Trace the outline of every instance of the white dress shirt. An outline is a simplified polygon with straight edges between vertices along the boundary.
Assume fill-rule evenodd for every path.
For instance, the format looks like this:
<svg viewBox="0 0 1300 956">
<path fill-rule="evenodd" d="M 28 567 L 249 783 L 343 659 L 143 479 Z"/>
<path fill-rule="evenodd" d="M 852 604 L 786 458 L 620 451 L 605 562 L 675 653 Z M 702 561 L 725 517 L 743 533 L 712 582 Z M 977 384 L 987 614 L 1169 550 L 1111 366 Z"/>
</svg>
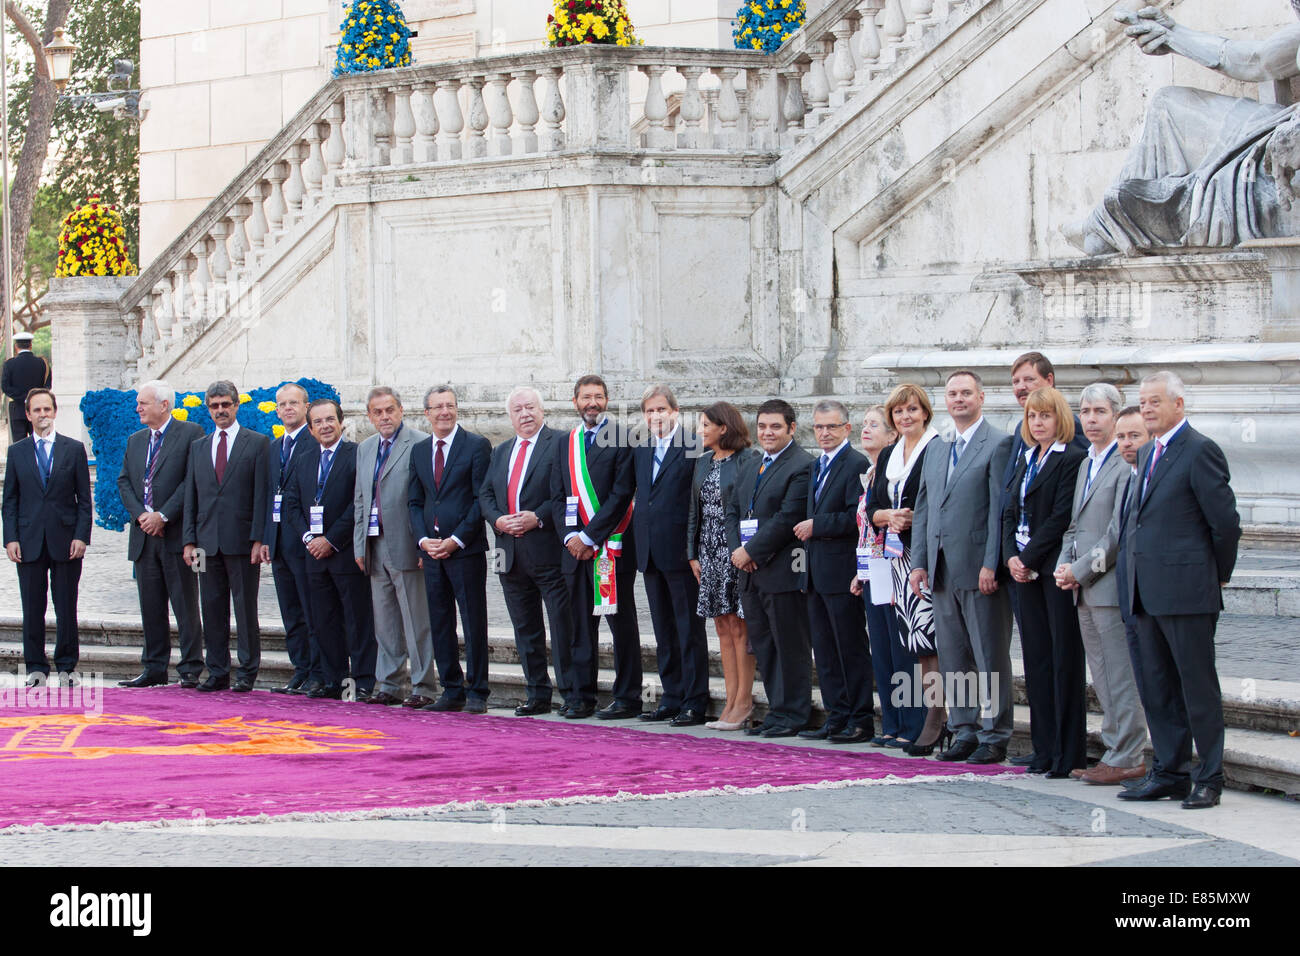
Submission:
<svg viewBox="0 0 1300 956">
<path fill-rule="evenodd" d="M 442 448 L 444 459 L 444 469 L 448 459 L 452 443 L 457 436 L 459 429 L 458 422 L 445 438 L 439 438 L 436 434 L 432 435 L 431 452 L 431 468 L 436 468 L 438 445 L 440 441 L 444 443 Z M 456 536 L 451 534 L 450 539 L 455 542 L 460 549 L 464 549 L 464 543 Z M 421 538 L 417 543 L 417 547 L 423 548 L 424 541 L 433 540 L 426 536 Z M 441 530 L 435 527 L 436 532 Z"/>
<path fill-rule="evenodd" d="M 227 461 L 233 448 L 234 442 L 240 427 L 236 420 L 230 426 L 225 429 L 219 429 L 214 432 L 211 438 L 211 456 L 213 465 L 215 469 L 217 458 L 218 443 L 223 430 L 227 437 Z"/>
</svg>

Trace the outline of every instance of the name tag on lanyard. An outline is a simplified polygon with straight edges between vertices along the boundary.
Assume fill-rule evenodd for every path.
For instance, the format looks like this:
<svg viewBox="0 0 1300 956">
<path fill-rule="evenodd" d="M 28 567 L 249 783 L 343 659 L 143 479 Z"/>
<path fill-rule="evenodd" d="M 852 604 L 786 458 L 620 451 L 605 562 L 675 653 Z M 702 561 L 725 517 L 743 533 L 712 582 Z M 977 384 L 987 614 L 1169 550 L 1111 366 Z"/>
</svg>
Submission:
<svg viewBox="0 0 1300 956">
<path fill-rule="evenodd" d="M 273 496 L 272 522 L 277 524 L 281 522 L 281 514 L 283 495 L 278 493 Z"/>
<path fill-rule="evenodd" d="M 380 534 L 380 519 L 379 510 L 377 505 L 372 505 L 369 516 L 369 521 L 367 531 L 367 537 L 378 537 Z"/>
<path fill-rule="evenodd" d="M 579 522 L 579 498 L 576 496 L 570 496 L 566 498 L 566 504 L 565 521 L 566 527 L 577 527 Z"/>
<path fill-rule="evenodd" d="M 312 505 L 309 509 L 309 521 L 310 519 L 309 533 L 319 535 L 324 533 L 323 522 L 323 517 L 324 509 L 322 505 Z"/>
<path fill-rule="evenodd" d="M 747 519 L 742 519 L 739 524 L 740 539 L 742 547 L 746 546 L 753 537 L 757 533 L 759 524 L 758 519 L 749 518 Z"/>
</svg>

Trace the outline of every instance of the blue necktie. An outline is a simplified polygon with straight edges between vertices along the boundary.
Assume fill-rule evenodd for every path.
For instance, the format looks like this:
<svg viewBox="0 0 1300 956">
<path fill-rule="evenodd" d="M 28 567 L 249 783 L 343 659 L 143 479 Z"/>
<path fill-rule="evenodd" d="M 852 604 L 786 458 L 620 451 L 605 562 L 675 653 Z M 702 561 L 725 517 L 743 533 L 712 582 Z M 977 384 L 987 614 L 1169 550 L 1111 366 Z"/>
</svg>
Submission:
<svg viewBox="0 0 1300 956">
<path fill-rule="evenodd" d="M 665 448 L 661 442 L 657 442 L 653 460 L 652 482 L 657 481 L 662 465 Z"/>
<path fill-rule="evenodd" d="M 330 471 L 332 460 L 333 452 L 329 450 L 322 450 L 321 459 L 316 496 L 316 502 L 319 503 Z"/>
<path fill-rule="evenodd" d="M 153 501 L 152 487 L 157 461 L 157 453 L 161 445 L 162 433 L 156 430 L 152 435 L 148 450 L 146 465 L 146 473 L 144 479 L 144 504 L 147 509 L 152 509 Z"/>
<path fill-rule="evenodd" d="M 823 453 L 820 460 L 817 480 L 815 484 L 814 495 L 814 502 L 819 501 L 823 483 L 830 466 L 830 455 Z"/>
<path fill-rule="evenodd" d="M 36 444 L 38 467 L 43 487 L 47 486 L 51 471 L 51 459 L 45 447 L 47 443 L 43 440 L 38 440 Z"/>
<path fill-rule="evenodd" d="M 283 439 L 280 454 L 281 476 L 283 480 L 284 471 L 291 456 L 295 441 L 294 437 L 286 433 Z"/>
</svg>

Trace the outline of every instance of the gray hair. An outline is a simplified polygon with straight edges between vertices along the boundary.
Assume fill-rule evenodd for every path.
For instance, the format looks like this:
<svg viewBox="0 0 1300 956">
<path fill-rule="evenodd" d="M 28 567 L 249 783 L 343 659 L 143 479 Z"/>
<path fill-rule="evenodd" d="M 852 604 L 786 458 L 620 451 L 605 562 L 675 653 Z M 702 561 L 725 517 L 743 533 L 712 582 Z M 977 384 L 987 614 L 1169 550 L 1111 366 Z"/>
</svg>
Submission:
<svg viewBox="0 0 1300 956">
<path fill-rule="evenodd" d="M 544 410 L 544 402 L 540 393 L 535 387 L 524 385 L 514 387 L 507 397 L 505 404 L 508 411 L 510 405 L 516 397 L 527 392 L 535 398 L 539 410 Z"/>
<path fill-rule="evenodd" d="M 1144 386 L 1150 384 L 1163 386 L 1170 399 L 1184 398 L 1184 384 L 1180 377 L 1171 371 L 1161 370 L 1143 378 L 1141 384 Z"/>
<path fill-rule="evenodd" d="M 301 385 L 296 382 L 286 382 L 279 387 L 275 393 L 277 402 L 284 391 L 288 389 L 296 389 L 301 393 L 304 403 L 310 402 L 310 397 L 306 389 Z"/>
<path fill-rule="evenodd" d="M 642 410 L 644 410 L 646 403 L 652 398 L 658 396 L 663 397 L 667 402 L 671 409 L 675 411 L 679 410 L 679 404 L 673 392 L 669 386 L 665 384 L 653 384 L 646 389 L 642 396 L 641 403 Z"/>
<path fill-rule="evenodd" d="M 404 407 L 400 397 L 393 388 L 386 386 L 375 386 L 370 389 L 367 395 L 366 402 L 366 408 L 369 409 L 371 402 L 377 398 L 386 397 L 391 397 L 399 407 Z"/>
<path fill-rule="evenodd" d="M 171 406 L 174 402 L 174 393 L 164 380 L 153 380 L 143 383 L 137 390 L 137 394 L 152 393 L 154 400 L 161 404 Z"/>
<path fill-rule="evenodd" d="M 1086 386 L 1082 391 L 1080 398 L 1080 404 L 1087 402 L 1098 402 L 1105 401 L 1111 406 L 1113 414 L 1117 415 L 1123 404 L 1123 398 L 1118 389 L 1110 383 L 1098 382 Z"/>
<path fill-rule="evenodd" d="M 237 407 L 240 401 L 239 391 L 233 382 L 226 380 L 219 380 L 210 384 L 207 389 L 205 395 L 205 401 L 209 401 L 215 397 L 229 397 Z"/>
<path fill-rule="evenodd" d="M 437 394 L 450 393 L 458 405 L 458 397 L 453 387 L 449 384 L 442 384 L 433 386 L 427 390 L 423 398 L 423 407 L 427 410 L 430 397 Z"/>
<path fill-rule="evenodd" d="M 831 399 L 824 399 L 817 402 L 813 410 L 813 414 L 833 412 L 838 414 L 844 422 L 848 422 L 850 417 L 845 405 L 837 400 Z"/>
</svg>

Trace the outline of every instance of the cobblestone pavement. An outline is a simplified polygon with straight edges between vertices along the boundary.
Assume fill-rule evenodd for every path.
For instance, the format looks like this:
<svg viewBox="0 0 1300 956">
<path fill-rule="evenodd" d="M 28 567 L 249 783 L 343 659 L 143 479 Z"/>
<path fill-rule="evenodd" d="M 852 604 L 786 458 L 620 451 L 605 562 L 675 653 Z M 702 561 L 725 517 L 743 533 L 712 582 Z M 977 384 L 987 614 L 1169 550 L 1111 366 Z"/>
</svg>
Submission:
<svg viewBox="0 0 1300 956">
<path fill-rule="evenodd" d="M 1300 618 L 1232 614 L 1221 616 L 1216 644 L 1220 676 L 1300 682 Z M 83 570 L 79 609 L 81 620 L 120 619 L 139 622 L 138 600 L 126 554 L 126 534 L 95 527 Z M 259 598 L 260 619 L 265 625 L 281 623 L 270 567 L 263 567 Z M 499 585 L 492 581 L 488 587 L 489 628 L 510 634 L 510 622 Z M 0 614 L 20 615 L 20 606 L 16 572 L 0 572 Z M 1255 568 L 1285 568 L 1300 563 L 1300 559 L 1268 552 L 1244 553 L 1242 561 Z M 653 632 L 643 587 L 638 583 L 635 597 L 643 644 L 653 645 Z M 710 626 L 707 631 L 711 648 L 718 648 L 716 635 Z M 1020 658 L 1018 636 L 1012 647 L 1013 658 Z M 602 640 L 609 640 L 608 630 L 602 627 Z"/>
</svg>

